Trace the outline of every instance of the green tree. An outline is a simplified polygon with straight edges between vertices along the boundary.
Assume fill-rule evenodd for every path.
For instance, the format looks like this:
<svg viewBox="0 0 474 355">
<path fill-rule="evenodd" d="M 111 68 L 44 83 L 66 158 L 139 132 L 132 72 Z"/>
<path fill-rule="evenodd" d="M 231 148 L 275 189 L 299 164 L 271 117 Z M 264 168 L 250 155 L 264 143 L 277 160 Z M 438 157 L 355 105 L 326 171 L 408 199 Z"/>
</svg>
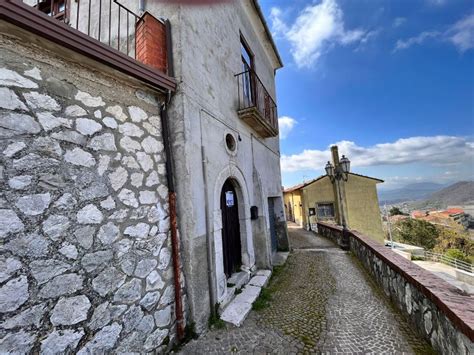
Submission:
<svg viewBox="0 0 474 355">
<path fill-rule="evenodd" d="M 404 243 L 422 247 L 429 250 L 433 249 L 436 246 L 439 233 L 438 229 L 432 224 L 423 220 L 411 219 L 408 219 L 397 222 L 394 229 L 394 236 L 395 240 Z"/>
<path fill-rule="evenodd" d="M 458 249 L 448 249 L 445 254 L 447 256 L 453 258 L 469 263 L 471 263 L 471 261 L 469 257 L 460 250 Z"/>
<path fill-rule="evenodd" d="M 474 242 L 470 240 L 468 232 L 460 229 L 438 226 L 439 235 L 435 251 L 439 253 L 444 253 L 451 249 L 456 249 L 461 251 L 465 255 L 470 256 L 474 256 Z"/>
<path fill-rule="evenodd" d="M 399 208 L 394 206 L 394 207 L 391 208 L 389 212 L 390 216 L 399 215 L 405 215 Z"/>
</svg>

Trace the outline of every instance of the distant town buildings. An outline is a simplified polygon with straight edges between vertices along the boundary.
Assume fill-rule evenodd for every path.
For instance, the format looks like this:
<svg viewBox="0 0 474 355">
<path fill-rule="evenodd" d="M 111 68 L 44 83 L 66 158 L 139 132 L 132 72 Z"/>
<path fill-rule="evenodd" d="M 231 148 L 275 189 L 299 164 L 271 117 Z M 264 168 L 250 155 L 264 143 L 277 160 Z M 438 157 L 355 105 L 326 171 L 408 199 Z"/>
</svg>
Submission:
<svg viewBox="0 0 474 355">
<path fill-rule="evenodd" d="M 457 207 L 451 207 L 444 210 L 424 211 L 416 210 L 411 212 L 410 217 L 416 219 L 421 219 L 436 225 L 440 225 L 446 227 L 456 228 L 460 228 L 465 229 L 469 227 L 469 217 L 464 211 L 464 209 Z"/>
</svg>

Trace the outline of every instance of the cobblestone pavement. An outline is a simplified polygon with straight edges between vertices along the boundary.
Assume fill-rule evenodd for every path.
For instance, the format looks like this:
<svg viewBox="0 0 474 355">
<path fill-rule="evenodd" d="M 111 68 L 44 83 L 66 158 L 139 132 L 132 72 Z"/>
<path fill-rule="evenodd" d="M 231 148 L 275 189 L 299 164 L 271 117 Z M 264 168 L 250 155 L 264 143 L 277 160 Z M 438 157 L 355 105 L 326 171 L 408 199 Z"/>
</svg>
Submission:
<svg viewBox="0 0 474 355">
<path fill-rule="evenodd" d="M 271 295 L 269 306 L 258 311 L 253 311 L 241 327 L 210 331 L 196 340 L 191 341 L 182 350 L 182 354 L 264 354 L 268 353 L 279 354 L 312 353 L 321 354 L 351 353 L 366 354 L 400 354 L 423 353 L 429 349 L 426 343 L 415 336 L 401 316 L 393 310 L 382 294 L 374 287 L 354 259 L 337 247 L 330 241 L 295 227 L 289 225 L 290 243 L 293 250 L 284 268 L 276 270 L 268 288 Z"/>
</svg>

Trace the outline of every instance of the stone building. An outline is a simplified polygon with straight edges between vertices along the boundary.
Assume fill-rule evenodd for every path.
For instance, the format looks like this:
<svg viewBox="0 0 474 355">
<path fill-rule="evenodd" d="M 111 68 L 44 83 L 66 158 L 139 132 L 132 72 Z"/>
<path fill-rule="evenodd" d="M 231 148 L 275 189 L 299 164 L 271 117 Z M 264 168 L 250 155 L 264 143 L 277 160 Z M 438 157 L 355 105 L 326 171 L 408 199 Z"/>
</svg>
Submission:
<svg viewBox="0 0 474 355">
<path fill-rule="evenodd" d="M 0 314 L 0 352 L 36 352 L 51 353 L 73 351 L 81 353 L 166 351 L 181 334 L 186 323 L 195 323 L 197 332 L 205 330 L 213 306 L 230 302 L 236 289 L 229 287 L 228 279 L 232 277 L 244 285 L 259 269 L 271 269 L 274 253 L 288 248 L 281 187 L 278 132 L 274 76 L 282 64 L 257 1 L 225 2 L 212 8 L 127 0 L 110 2 L 86 1 L 31 1 L 19 2 L 1 1 L 0 44 Z"/>
<path fill-rule="evenodd" d="M 311 226 L 314 230 L 318 222 L 327 222 L 342 225 L 341 213 L 344 213 L 347 228 L 358 231 L 383 244 L 384 238 L 376 185 L 383 182 L 383 180 L 349 172 L 347 180 L 342 183 L 342 198 L 338 198 L 336 187 L 327 175 L 322 176 L 304 183 L 284 190 L 284 202 L 287 219 L 307 228 Z"/>
</svg>

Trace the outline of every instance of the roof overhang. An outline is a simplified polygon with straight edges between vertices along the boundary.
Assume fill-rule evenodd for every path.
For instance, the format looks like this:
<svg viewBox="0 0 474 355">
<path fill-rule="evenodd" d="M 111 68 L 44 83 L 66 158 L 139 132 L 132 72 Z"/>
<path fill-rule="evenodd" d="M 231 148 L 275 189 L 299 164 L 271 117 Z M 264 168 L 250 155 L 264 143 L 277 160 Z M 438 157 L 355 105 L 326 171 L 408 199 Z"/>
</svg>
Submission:
<svg viewBox="0 0 474 355">
<path fill-rule="evenodd" d="M 280 66 L 275 69 L 279 69 L 283 67 L 283 62 L 281 58 L 277 47 L 273 39 L 273 37 L 267 23 L 260 6 L 258 2 L 258 0 L 252 0 L 252 2 L 263 25 L 265 32 L 270 43 L 273 49 L 275 55 Z"/>
</svg>

